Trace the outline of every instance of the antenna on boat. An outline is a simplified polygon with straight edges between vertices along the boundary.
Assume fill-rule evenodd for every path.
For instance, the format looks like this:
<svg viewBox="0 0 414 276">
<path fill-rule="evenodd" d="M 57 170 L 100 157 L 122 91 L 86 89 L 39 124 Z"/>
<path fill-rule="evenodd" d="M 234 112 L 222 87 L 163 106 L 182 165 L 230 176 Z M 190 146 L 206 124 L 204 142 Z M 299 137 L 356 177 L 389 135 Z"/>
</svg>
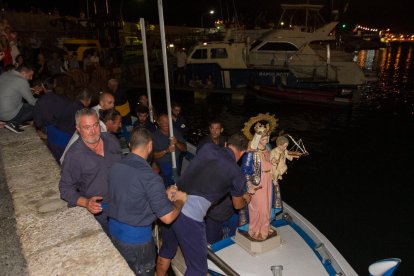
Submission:
<svg viewBox="0 0 414 276">
<path fill-rule="evenodd" d="M 291 135 L 287 134 L 287 137 L 292 141 L 294 145 L 289 149 L 289 151 L 295 153 L 299 153 L 303 155 L 309 155 L 308 151 L 306 149 L 302 140 L 303 139 L 299 139 L 297 142 Z"/>
</svg>

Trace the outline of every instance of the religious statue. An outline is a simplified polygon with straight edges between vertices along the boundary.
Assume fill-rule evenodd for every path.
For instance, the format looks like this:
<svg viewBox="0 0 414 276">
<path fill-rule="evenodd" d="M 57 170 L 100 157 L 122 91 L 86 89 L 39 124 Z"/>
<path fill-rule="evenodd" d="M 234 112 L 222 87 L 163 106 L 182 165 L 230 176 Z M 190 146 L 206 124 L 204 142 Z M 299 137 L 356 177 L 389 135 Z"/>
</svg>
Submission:
<svg viewBox="0 0 414 276">
<path fill-rule="evenodd" d="M 257 240 L 266 240 L 274 231 L 270 226 L 270 221 L 271 215 L 273 190 L 271 169 L 272 165 L 270 161 L 270 149 L 268 146 L 270 133 L 276 128 L 276 119 L 272 116 L 268 114 L 259 114 L 259 116 L 252 118 L 249 122 L 245 124 L 244 133 L 250 140 L 250 149 L 244 156 L 242 162 L 242 169 L 247 181 L 247 190 L 252 196 L 251 200 L 248 206 L 249 222 L 248 233 L 251 238 Z M 248 133 L 253 126 L 254 123 L 254 135 L 252 138 Z"/>
</svg>

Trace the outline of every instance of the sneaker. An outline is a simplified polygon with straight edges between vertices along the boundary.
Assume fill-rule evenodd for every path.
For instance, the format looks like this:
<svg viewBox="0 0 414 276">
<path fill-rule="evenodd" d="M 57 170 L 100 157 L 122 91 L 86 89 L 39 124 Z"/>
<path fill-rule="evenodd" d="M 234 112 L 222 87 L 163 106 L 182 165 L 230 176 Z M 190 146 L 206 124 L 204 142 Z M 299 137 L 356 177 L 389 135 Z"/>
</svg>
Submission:
<svg viewBox="0 0 414 276">
<path fill-rule="evenodd" d="M 25 128 L 31 126 L 31 123 L 29 122 L 25 122 L 23 123 L 18 125 L 19 128 Z"/>
<path fill-rule="evenodd" d="M 17 133 L 21 133 L 25 130 L 23 130 L 18 126 L 17 126 L 12 123 L 6 123 L 5 125 L 5 129 L 6 128 L 13 132 Z"/>
</svg>

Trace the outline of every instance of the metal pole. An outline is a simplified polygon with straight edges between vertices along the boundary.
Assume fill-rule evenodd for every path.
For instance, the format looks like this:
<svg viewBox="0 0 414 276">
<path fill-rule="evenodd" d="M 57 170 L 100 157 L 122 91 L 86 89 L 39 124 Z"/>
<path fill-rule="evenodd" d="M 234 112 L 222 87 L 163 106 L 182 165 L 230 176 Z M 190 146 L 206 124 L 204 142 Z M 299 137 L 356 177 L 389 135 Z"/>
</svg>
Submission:
<svg viewBox="0 0 414 276">
<path fill-rule="evenodd" d="M 167 106 L 169 125 L 170 138 L 174 137 L 173 129 L 171 111 L 170 89 L 169 84 L 168 68 L 167 57 L 166 47 L 165 30 L 164 22 L 163 9 L 162 0 L 158 0 L 158 7 L 160 26 L 161 39 L 161 43 L 163 59 L 164 74 L 165 84 L 166 96 Z M 175 152 L 174 150 L 171 154 L 172 158 L 172 165 L 173 171 L 175 176 L 177 172 L 177 168 Z"/>
<path fill-rule="evenodd" d="M 143 50 L 144 60 L 145 74 L 147 90 L 148 103 L 149 107 L 150 117 L 151 122 L 153 122 L 154 121 L 152 107 L 151 91 L 149 74 L 148 55 L 147 48 L 146 35 L 146 31 L 145 22 L 144 18 L 140 18 L 140 21 L 141 33 Z"/>
</svg>

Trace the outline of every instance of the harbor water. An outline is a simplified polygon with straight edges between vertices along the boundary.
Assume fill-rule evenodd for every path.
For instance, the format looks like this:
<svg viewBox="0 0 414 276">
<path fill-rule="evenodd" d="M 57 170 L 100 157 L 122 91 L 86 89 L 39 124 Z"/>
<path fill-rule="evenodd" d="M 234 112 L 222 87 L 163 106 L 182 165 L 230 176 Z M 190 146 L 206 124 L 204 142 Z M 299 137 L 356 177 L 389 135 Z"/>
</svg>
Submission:
<svg viewBox="0 0 414 276">
<path fill-rule="evenodd" d="M 214 94 L 200 99 L 197 94 L 173 90 L 171 99 L 181 102 L 190 131 L 189 140 L 194 143 L 203 135 L 207 134 L 207 121 L 214 118 L 223 120 L 226 135 L 240 130 L 250 117 L 262 113 L 273 113 L 280 121 L 275 133 L 283 132 L 303 141 L 310 154 L 288 164 L 289 168 L 287 175 L 283 178 L 281 186 L 283 199 L 317 227 L 339 250 L 359 275 L 368 275 L 368 266 L 379 259 L 395 257 L 403 259 L 396 275 L 411 275 L 414 270 L 412 225 L 414 206 L 414 167 L 414 71 L 413 56 L 414 44 L 394 44 L 385 49 L 362 51 L 357 55 L 357 61 L 362 68 L 379 75 L 379 84 L 369 90 L 361 92 L 352 106 L 337 106 L 315 105 L 282 102 L 272 103 L 257 99 L 250 95 L 239 101 L 232 100 L 230 95 Z M 161 91 L 155 91 L 153 101 L 156 110 L 165 109 L 165 94 Z"/>
</svg>

